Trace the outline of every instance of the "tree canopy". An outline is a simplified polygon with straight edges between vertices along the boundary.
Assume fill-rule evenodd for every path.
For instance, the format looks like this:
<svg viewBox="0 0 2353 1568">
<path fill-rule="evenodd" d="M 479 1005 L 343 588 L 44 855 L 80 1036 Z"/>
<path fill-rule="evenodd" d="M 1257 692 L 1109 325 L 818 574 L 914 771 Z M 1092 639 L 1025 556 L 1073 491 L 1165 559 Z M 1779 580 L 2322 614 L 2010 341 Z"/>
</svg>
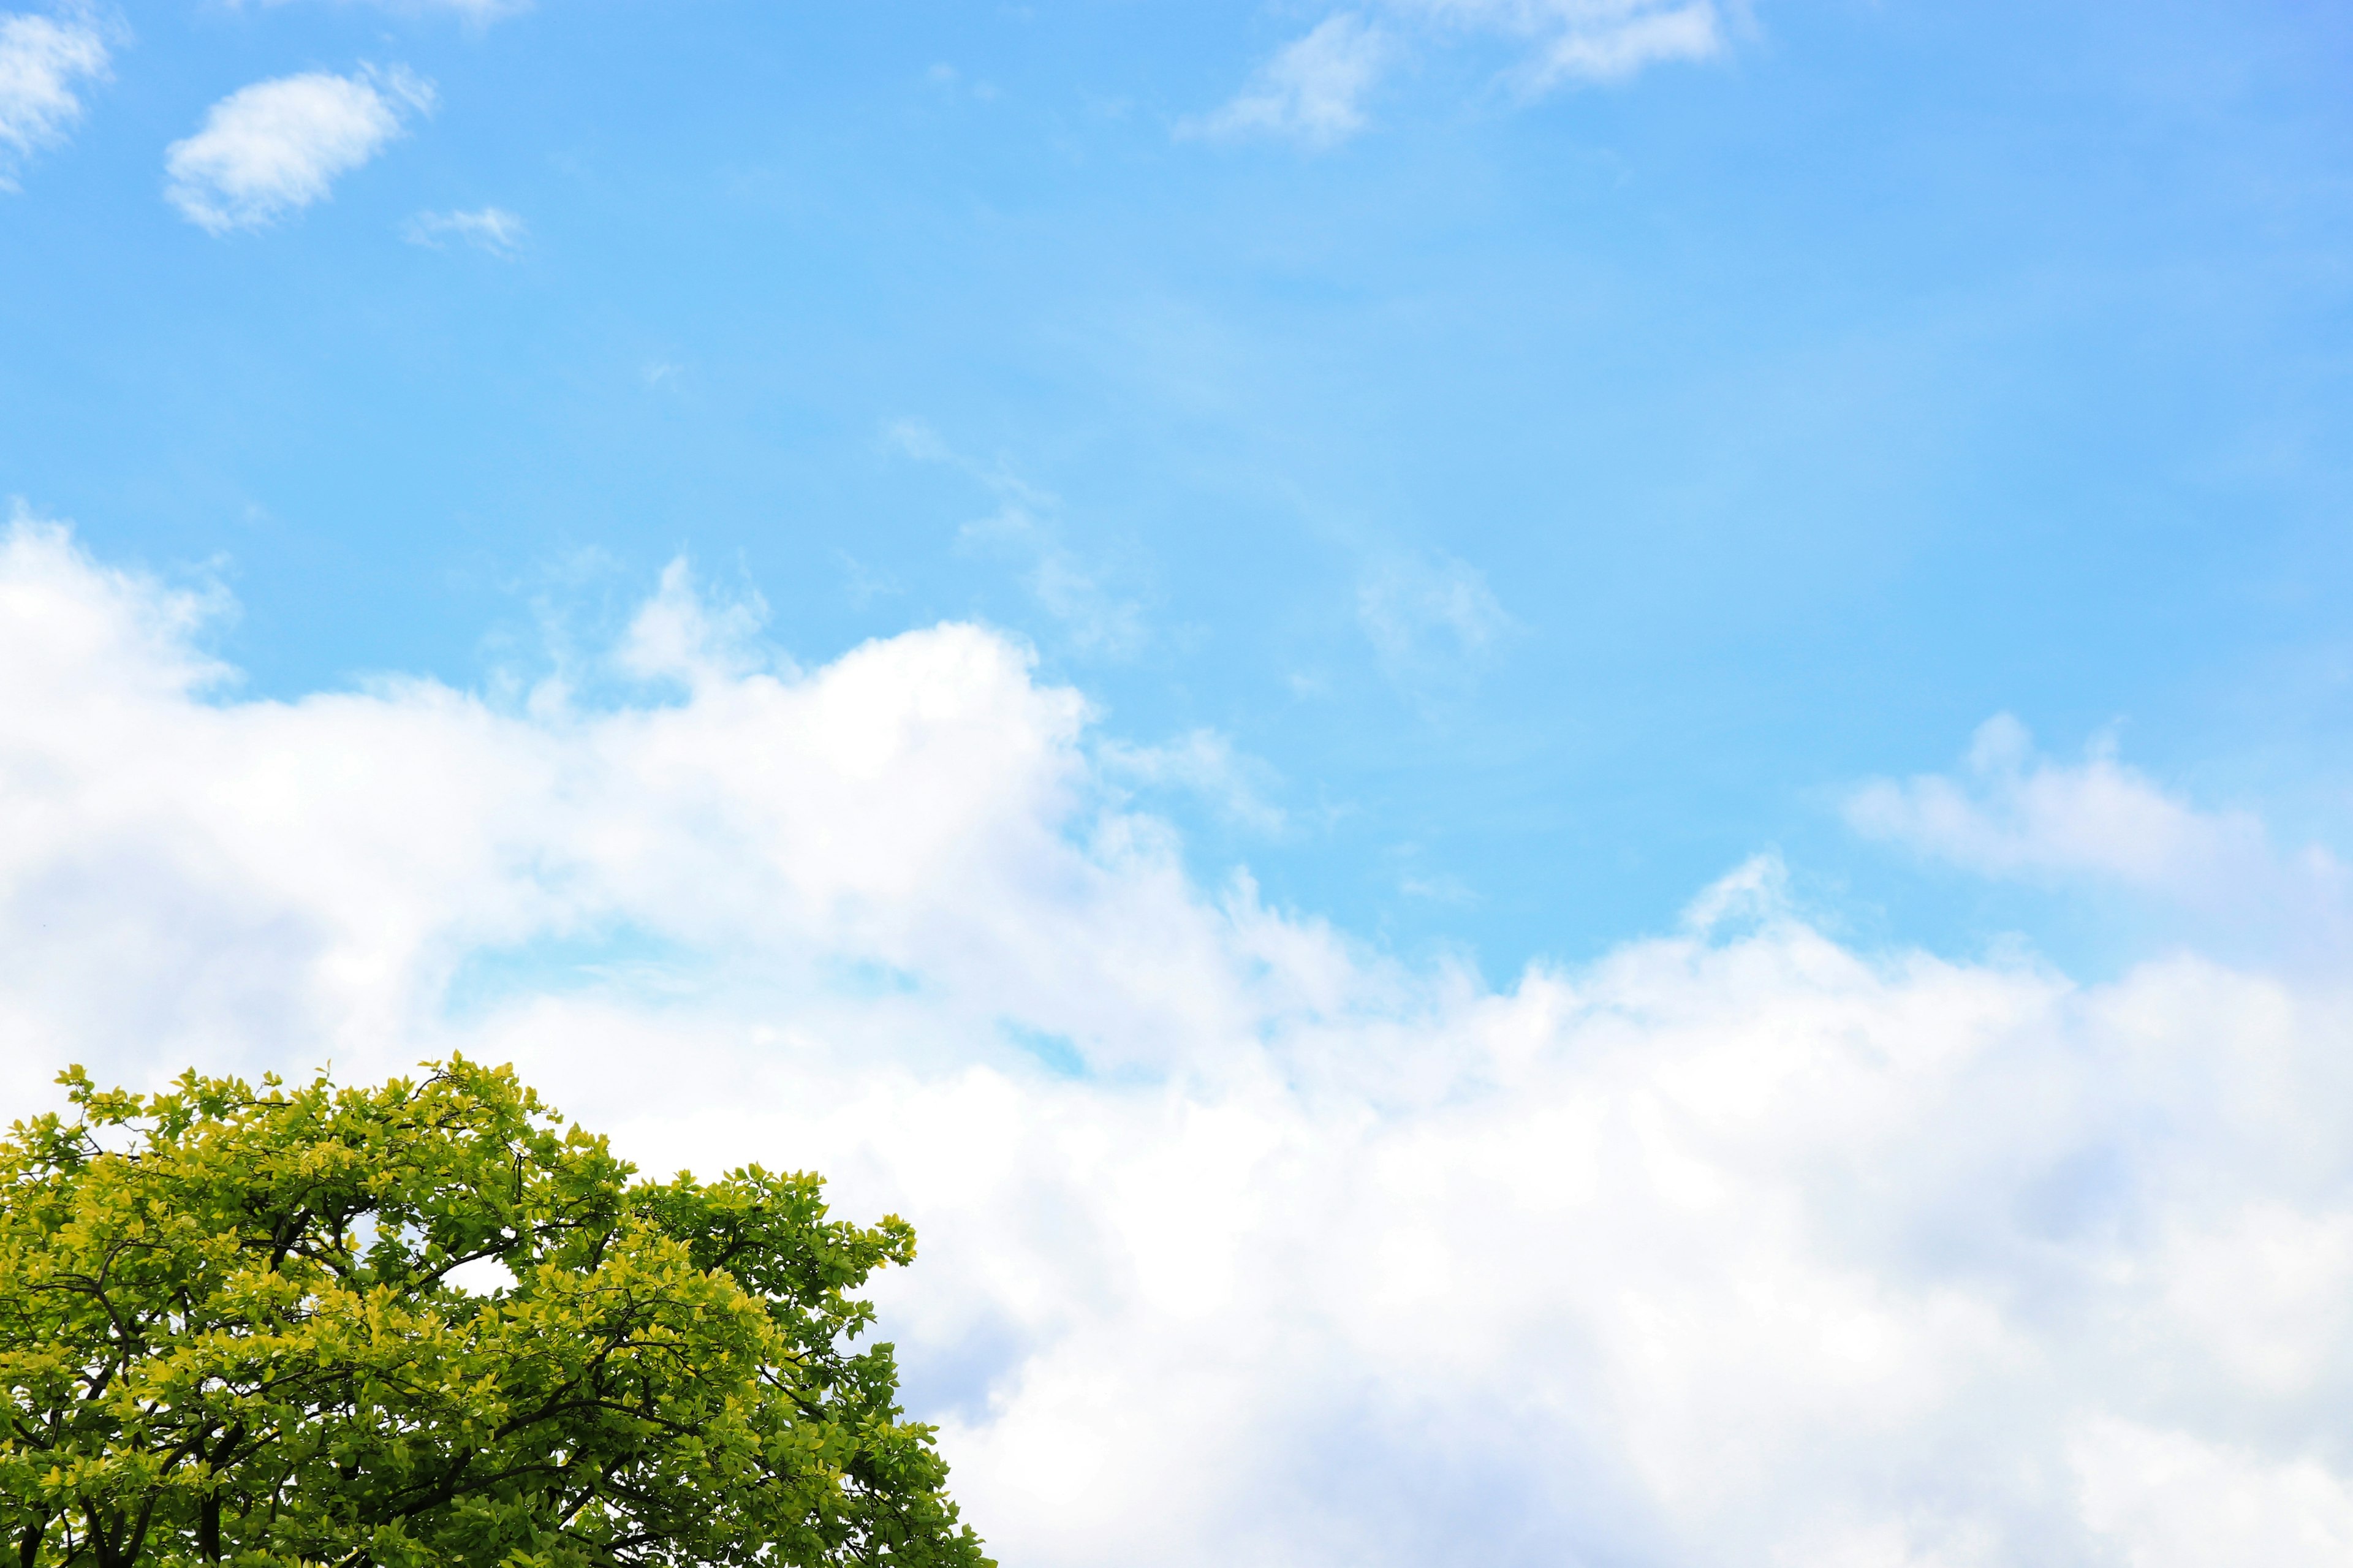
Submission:
<svg viewBox="0 0 2353 1568">
<path fill-rule="evenodd" d="M 710 1183 L 642 1180 L 598 1138 L 565 1123 L 512 1073 L 458 1058 L 375 1088 L 185 1076 L 154 1096 L 97 1089 L 79 1068 L 60 1075 L 73 1111 L 16 1122 L 0 1143 L 0 1380 L 9 1405 L 0 1447 L 0 1511 L 23 1568 L 228 1563 L 385 1568 L 860 1564 L 987 1568 L 979 1540 L 957 1520 L 931 1428 L 902 1418 L 891 1345 L 852 1346 L 874 1314 L 853 1292 L 878 1266 L 913 1260 L 913 1232 L 894 1215 L 867 1228 L 828 1217 L 818 1177 L 744 1167 Z M 453 1280 L 496 1271 L 505 1278 L 470 1289 Z"/>
</svg>

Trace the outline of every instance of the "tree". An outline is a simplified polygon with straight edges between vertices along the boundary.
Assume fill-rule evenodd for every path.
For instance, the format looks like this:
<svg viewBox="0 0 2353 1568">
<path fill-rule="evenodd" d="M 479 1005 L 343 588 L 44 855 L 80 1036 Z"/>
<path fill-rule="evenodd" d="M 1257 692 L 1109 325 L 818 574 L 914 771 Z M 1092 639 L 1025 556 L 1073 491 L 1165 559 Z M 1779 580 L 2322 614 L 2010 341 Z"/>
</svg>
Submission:
<svg viewBox="0 0 2353 1568">
<path fill-rule="evenodd" d="M 98 1089 L 79 1068 L 60 1076 L 74 1112 L 16 1122 L 0 1143 L 0 1377 L 9 1405 L 0 1449 L 0 1512 L 22 1568 L 221 1563 L 361 1568 L 898 1564 L 910 1568 L 989 1568 L 980 1543 L 948 1498 L 931 1428 L 902 1419 L 891 1345 L 850 1348 L 874 1312 L 850 1295 L 878 1266 L 913 1260 L 913 1232 L 894 1215 L 870 1228 L 828 1219 L 818 1177 L 741 1168 L 712 1183 L 642 1181 L 597 1138 L 563 1123 L 512 1071 L 456 1059 L 374 1089 L 184 1076 L 155 1096 Z M 452 1271 L 496 1258 L 512 1282 L 465 1289 Z"/>
</svg>

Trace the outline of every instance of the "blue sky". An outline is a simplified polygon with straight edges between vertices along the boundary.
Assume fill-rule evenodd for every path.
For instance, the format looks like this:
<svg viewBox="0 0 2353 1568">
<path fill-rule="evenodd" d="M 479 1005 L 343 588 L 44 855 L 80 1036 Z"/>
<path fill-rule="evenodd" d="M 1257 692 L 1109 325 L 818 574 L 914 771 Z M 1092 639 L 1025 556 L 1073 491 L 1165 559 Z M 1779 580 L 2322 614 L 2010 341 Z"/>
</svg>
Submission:
<svg viewBox="0 0 2353 1568">
<path fill-rule="evenodd" d="M 913 1379 L 1011 1563 L 1088 1563 L 1149 1519 L 1161 1562 L 1515 1562 L 2189 1563 L 2253 1525 L 2158 1497 L 2186 1475 L 2288 1521 L 2268 1561 L 2353 1546 L 2353 1134 L 2310 1108 L 2340 1100 L 2353 656 L 2353 14 L 2306 4 L 1612 0 L 785 5 L 179 0 L 122 9 L 1 2 L 0 490 L 17 509 L 0 578 L 0 878 L 26 1104 L 50 1055 L 138 1076 L 185 1062 L 400 1064 L 438 1048 L 512 1054 L 572 1110 L 622 1121 L 649 1159 L 805 1148 L 855 1198 L 916 1216 L 934 1282 L 893 1298 Z M 1487 1359 L 1424 1383 L 1385 1369 L 1430 1323 L 1397 1258 L 1477 1282 Z M 1605 1204 L 1553 1157 L 1565 1127 L 1650 1173 Z M 1264 1395 L 1173 1394 L 1198 1354 Z M 1118 1411 L 1172 1398 L 1187 1414 L 1122 1447 Z M 1278 1446 L 1213 1464 L 1220 1418 Z M 1203 1479 L 1173 1503 L 1149 1479 L 1173 1463 Z M 1307 1354 L 1281 1328 L 1295 1307 L 1326 1329 Z M 2243 1313 L 2222 1283 L 2275 1280 Z"/>
<path fill-rule="evenodd" d="M 263 693 L 421 669 L 466 685 L 539 657 L 543 616 L 591 626 L 680 552 L 770 605 L 770 635 L 804 661 L 936 618 L 977 616 L 1020 633 L 1139 744 L 1210 728 L 1247 759 L 1282 830 L 1170 798 L 1205 864 L 1246 861 L 1274 896 L 1402 944 L 1466 943 L 1497 971 L 1657 926 L 1707 877 L 1767 843 L 1940 942 L 2067 914 L 1979 900 L 1849 854 L 1828 802 L 1856 775 L 1940 766 L 1999 710 L 2067 751 L 2114 727 L 2134 758 L 2334 833 L 2344 665 L 2348 68 L 2353 27 L 2315 6 L 1778 5 L 1726 19 L 1713 56 L 1532 93 L 1524 39 L 1399 16 L 1354 135 L 1189 135 L 1317 17 L 1302 8 L 1205 5 L 538 7 L 486 19 L 459 7 L 153 6 L 129 19 L 65 141 L 22 160 L 0 267 L 0 467 L 8 487 L 111 556 L 224 579 L 242 609 L 221 646 Z M 434 105 L 320 201 L 255 229 L 211 235 L 164 201 L 164 149 L 249 81 L 371 65 L 428 80 Z M 403 242 L 415 215 L 492 208 L 520 220 L 512 255 Z M 912 458 L 895 426 L 919 426 L 949 461 Z"/>
</svg>

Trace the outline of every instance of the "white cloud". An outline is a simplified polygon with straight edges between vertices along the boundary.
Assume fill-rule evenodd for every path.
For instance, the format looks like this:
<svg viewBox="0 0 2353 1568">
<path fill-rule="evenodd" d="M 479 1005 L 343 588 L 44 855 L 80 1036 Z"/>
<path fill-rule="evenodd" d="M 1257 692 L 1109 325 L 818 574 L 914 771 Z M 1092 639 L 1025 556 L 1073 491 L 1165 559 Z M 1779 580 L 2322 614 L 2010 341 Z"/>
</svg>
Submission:
<svg viewBox="0 0 2353 1568">
<path fill-rule="evenodd" d="M 2223 1563 L 2313 1563 L 2353 1560 L 2353 1495 L 2341 1477 L 2314 1458 L 2272 1465 L 2235 1446 L 2117 1420 L 2089 1423 L 2070 1454 L 2087 1513 L 2121 1549 L 2115 1560 L 2132 1568 L 2206 1568 Z"/>
<path fill-rule="evenodd" d="M 504 259 L 517 256 L 527 235 L 527 225 L 519 216 L 493 205 L 472 211 L 421 212 L 412 216 L 404 226 L 403 235 L 411 243 L 439 249 L 446 240 L 454 239 Z"/>
<path fill-rule="evenodd" d="M 1355 13 L 1342 12 L 1326 18 L 1309 33 L 1287 46 L 1263 66 L 1239 97 L 1214 113 L 1183 122 L 1179 133 L 1212 137 L 1271 135 L 1294 140 L 1312 147 L 1329 147 L 1353 135 L 1368 122 L 1363 101 L 1383 74 L 1392 51 L 1387 33 Z"/>
<path fill-rule="evenodd" d="M 1623 80 L 1657 63 L 1709 58 L 1725 48 L 1728 12 L 1742 8 L 1708 0 L 1377 0 L 1387 23 L 1351 10 L 1336 11 L 1269 60 L 1237 98 L 1214 113 L 1180 122 L 1179 134 L 1229 136 L 1266 133 L 1324 148 L 1349 138 L 1370 123 L 1364 102 L 1394 66 L 1458 37 L 1488 37 L 1507 40 L 1521 55 L 1509 76 L 1521 91 L 1538 95 L 1567 84 Z"/>
<path fill-rule="evenodd" d="M 657 590 L 632 619 L 613 656 L 619 671 L 638 680 L 675 682 L 691 689 L 705 689 L 779 662 L 779 657 L 758 642 L 758 632 L 768 613 L 764 599 L 750 594 L 729 602 L 717 601 L 697 584 L 686 563 L 680 559 L 664 569 Z"/>
<path fill-rule="evenodd" d="M 60 142 L 84 110 L 78 90 L 84 82 L 106 79 L 110 59 L 109 31 L 88 8 L 72 8 L 53 16 L 26 14 L 0 14 L 0 191 L 17 190 L 16 175 L 33 153 Z"/>
<path fill-rule="evenodd" d="M 346 77 L 314 71 L 257 83 L 232 93 L 212 107 L 200 132 L 167 149 L 168 198 L 188 218 L 214 234 L 263 226 L 327 196 L 335 179 L 365 164 L 402 132 L 406 116 L 431 111 L 433 86 L 402 68 Z"/>
<path fill-rule="evenodd" d="M 2058 763 L 2038 753 L 2025 727 L 2010 715 L 2000 715 L 1979 727 L 1957 778 L 1940 774 L 1868 782 L 1848 796 L 1845 816 L 1856 830 L 1987 876 L 2103 884 L 2162 898 L 2178 906 L 2278 938 L 2291 926 L 2334 942 L 2346 935 L 2344 866 L 2322 847 L 2285 854 L 2274 847 L 2263 823 L 2248 812 L 2201 810 L 2119 761 L 2108 746 L 2095 746 L 2080 763 Z"/>
<path fill-rule="evenodd" d="M 871 642 L 804 673 L 761 652 L 753 602 L 719 606 L 671 573 L 619 652 L 634 673 L 678 678 L 637 706 L 579 708 L 556 691 L 508 709 L 423 679 L 281 701 L 241 699 L 192 644 L 208 603 L 96 565 L 59 531 L 20 522 L 0 559 L 0 1115 L 32 1110 L 55 1063 L 148 1082 L 187 1062 L 379 1073 L 451 1047 L 506 1060 L 656 1170 L 753 1159 L 828 1171 L 847 1211 L 908 1215 L 924 1252 L 883 1294 L 918 1412 L 942 1420 L 958 1494 L 1005 1562 L 1388 1568 L 1435 1562 L 1960 1566 L 2341 1563 L 2353 1517 L 2353 1077 L 2346 994 L 2177 956 L 2091 986 L 2041 969 L 1852 952 L 1799 919 L 1762 862 L 1697 901 L 1686 929 L 1492 990 L 1461 970 L 1405 968 L 1231 885 L 1188 879 L 1167 829 L 1105 787 L 1079 694 L 1039 683 L 1021 648 L 986 629 L 950 624 Z"/>
</svg>

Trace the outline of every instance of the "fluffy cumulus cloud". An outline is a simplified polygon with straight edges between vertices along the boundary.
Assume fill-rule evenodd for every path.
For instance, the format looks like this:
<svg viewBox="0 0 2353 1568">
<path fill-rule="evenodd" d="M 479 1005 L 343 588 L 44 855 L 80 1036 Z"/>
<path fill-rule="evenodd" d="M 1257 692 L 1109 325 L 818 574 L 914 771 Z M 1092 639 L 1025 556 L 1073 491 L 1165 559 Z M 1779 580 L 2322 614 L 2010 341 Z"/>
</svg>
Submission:
<svg viewBox="0 0 2353 1568">
<path fill-rule="evenodd" d="M 109 30 L 93 10 L 71 8 L 53 16 L 0 13 L 0 191 L 15 191 L 22 166 L 35 153 L 60 142 L 84 112 L 79 92 L 87 83 L 106 78 L 110 60 Z"/>
<path fill-rule="evenodd" d="M 314 71 L 252 84 L 212 105 L 201 130 L 167 149 L 167 197 L 189 220 L 215 234 L 261 227 L 326 197 L 337 179 L 368 163 L 402 132 L 408 118 L 431 110 L 434 96 L 431 84 L 399 67 L 387 71 L 367 69 L 348 77 Z"/>
<path fill-rule="evenodd" d="M 1282 137 L 1313 148 L 1332 147 L 1369 124 L 1366 100 L 1393 68 L 1420 51 L 1468 38 L 1502 40 L 1514 53 L 1506 79 L 1521 92 L 1539 95 L 1567 84 L 1622 80 L 1658 62 L 1704 59 L 1723 51 L 1734 7 L 1710 0 L 1377 0 L 1359 9 L 1334 12 L 1262 66 L 1240 96 L 1211 114 L 1180 122 L 1180 133 L 1228 137 L 1259 135 Z"/>
<path fill-rule="evenodd" d="M 756 605 L 715 603 L 674 569 L 612 660 L 623 700 L 588 704 L 551 683 L 498 702 L 420 679 L 260 700 L 200 650 L 214 602 L 96 563 L 58 529 L 20 521 L 0 564 L 0 1093 L 12 1115 L 46 1101 L 46 1069 L 69 1059 L 141 1083 L 188 1062 L 376 1074 L 452 1048 L 506 1060 L 658 1170 L 751 1159 L 827 1170 L 846 1209 L 908 1215 L 925 1251 L 882 1295 L 919 1411 L 942 1422 L 960 1494 L 1005 1561 L 1043 1565 L 1792 1564 L 1791 1568 L 2343 1563 L 2353 1551 L 2353 1015 L 2341 989 L 2179 954 L 2090 985 L 2036 965 L 1852 951 L 1808 923 L 1762 861 L 1698 900 L 1686 925 L 1573 969 L 1538 965 L 1499 990 L 1455 970 L 1403 966 L 1231 883 L 1190 880 L 1168 831 L 1103 778 L 1081 696 L 1040 682 L 1022 647 L 971 625 L 915 629 L 798 670 L 760 644 Z"/>
</svg>

